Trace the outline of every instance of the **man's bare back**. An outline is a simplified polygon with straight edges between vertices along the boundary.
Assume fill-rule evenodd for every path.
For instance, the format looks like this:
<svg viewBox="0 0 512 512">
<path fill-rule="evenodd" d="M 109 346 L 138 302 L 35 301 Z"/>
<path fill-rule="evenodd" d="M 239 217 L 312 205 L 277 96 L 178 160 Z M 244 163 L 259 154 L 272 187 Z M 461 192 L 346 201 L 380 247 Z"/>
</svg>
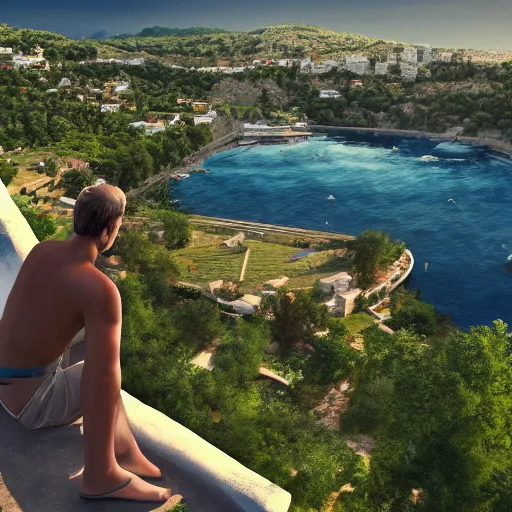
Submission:
<svg viewBox="0 0 512 512">
<path fill-rule="evenodd" d="M 72 247 L 64 242 L 50 241 L 36 245 L 25 261 L 15 284 L 9 296 L 0 325 L 0 366 L 17 368 L 46 365 L 60 357 L 71 340 L 84 327 L 83 302 L 85 287 L 89 291 L 106 278 L 89 262 L 77 259 L 77 255 L 71 254 Z"/>
</svg>

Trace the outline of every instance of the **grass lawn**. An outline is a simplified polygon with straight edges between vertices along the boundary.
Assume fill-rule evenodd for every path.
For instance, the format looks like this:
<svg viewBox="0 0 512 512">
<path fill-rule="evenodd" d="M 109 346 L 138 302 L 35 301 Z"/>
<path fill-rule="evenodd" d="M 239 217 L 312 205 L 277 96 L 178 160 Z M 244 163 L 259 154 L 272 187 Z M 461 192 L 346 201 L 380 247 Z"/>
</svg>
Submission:
<svg viewBox="0 0 512 512">
<path fill-rule="evenodd" d="M 29 169 L 29 167 L 38 162 L 43 161 L 50 157 L 56 158 L 58 168 L 63 165 L 63 161 L 50 152 L 25 150 L 24 153 L 8 155 L 12 161 L 18 163 L 18 175 L 8 187 L 9 192 L 12 194 L 20 193 L 19 192 L 23 186 L 39 178 L 45 177 L 45 174 L 38 174 L 36 170 Z"/>
<path fill-rule="evenodd" d="M 294 262 L 290 261 L 290 256 L 299 253 L 301 249 L 279 244 L 252 240 L 246 240 L 245 244 L 251 251 L 244 281 L 241 285 L 241 289 L 246 292 L 255 291 L 258 285 L 262 285 L 268 280 L 286 276 L 290 278 L 289 286 L 295 288 L 310 287 L 319 279 L 347 269 L 347 263 L 336 259 L 333 251 L 327 251 L 311 255 Z M 196 231 L 189 247 L 174 252 L 177 262 L 181 265 L 183 274 L 181 279 L 204 286 L 209 282 L 221 279 L 238 282 L 244 259 L 245 253 L 219 246 L 224 237 L 210 233 L 204 233 Z"/>
<path fill-rule="evenodd" d="M 56 233 L 50 238 L 51 240 L 64 241 L 69 237 L 73 230 L 73 223 L 72 218 L 58 217 L 54 217 L 57 224 L 58 225 Z"/>
<path fill-rule="evenodd" d="M 374 323 L 374 318 L 370 315 L 366 313 L 362 312 L 353 314 L 339 320 L 341 324 L 342 322 L 350 333 L 348 334 L 354 334 L 358 333 L 367 327 L 368 327 Z"/>
</svg>

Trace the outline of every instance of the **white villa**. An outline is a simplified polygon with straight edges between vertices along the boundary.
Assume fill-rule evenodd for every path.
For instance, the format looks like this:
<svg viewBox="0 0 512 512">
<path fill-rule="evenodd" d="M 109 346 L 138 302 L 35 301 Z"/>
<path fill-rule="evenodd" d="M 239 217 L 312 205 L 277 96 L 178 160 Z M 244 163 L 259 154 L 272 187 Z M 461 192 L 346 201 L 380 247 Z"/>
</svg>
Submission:
<svg viewBox="0 0 512 512">
<path fill-rule="evenodd" d="M 336 99 L 341 97 L 342 96 L 340 92 L 336 90 L 321 90 L 319 96 L 319 98 L 323 99 L 332 98 Z"/>
</svg>

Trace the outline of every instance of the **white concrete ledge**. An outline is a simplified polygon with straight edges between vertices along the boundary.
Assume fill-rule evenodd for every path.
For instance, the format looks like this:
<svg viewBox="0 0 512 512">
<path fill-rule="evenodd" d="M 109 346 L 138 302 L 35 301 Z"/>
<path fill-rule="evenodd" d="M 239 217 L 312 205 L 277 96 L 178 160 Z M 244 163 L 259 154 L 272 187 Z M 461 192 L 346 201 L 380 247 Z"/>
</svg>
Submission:
<svg viewBox="0 0 512 512">
<path fill-rule="evenodd" d="M 291 501 L 290 494 L 261 476 L 248 469 L 186 428 L 127 394 L 123 392 L 123 397 L 129 417 L 137 438 L 171 466 L 176 467 L 182 474 L 181 479 L 193 481 L 198 485 L 200 481 L 205 483 L 205 492 L 212 488 L 217 498 L 224 496 L 226 501 L 234 504 L 228 510 L 252 512 L 287 512 Z M 2 314 L 6 298 L 23 260 L 37 242 L 35 237 L 28 224 L 10 198 L 4 185 L 0 181 L 0 315 Z M 212 505 L 211 511 L 227 512 L 227 508 Z M 59 439 L 49 436 L 48 443 L 57 443 Z M 29 478 L 30 468 L 27 468 L 24 478 Z M 64 427 L 53 431 L 66 432 Z M 0 431 L 0 449 L 3 435 Z"/>
</svg>

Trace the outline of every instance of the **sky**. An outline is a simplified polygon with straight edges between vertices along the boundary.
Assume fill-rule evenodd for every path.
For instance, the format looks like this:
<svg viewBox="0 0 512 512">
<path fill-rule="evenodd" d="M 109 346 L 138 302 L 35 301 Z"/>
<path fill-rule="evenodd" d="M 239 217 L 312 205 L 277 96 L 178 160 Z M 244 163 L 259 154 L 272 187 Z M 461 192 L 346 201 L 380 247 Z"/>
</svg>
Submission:
<svg viewBox="0 0 512 512">
<path fill-rule="evenodd" d="M 283 23 L 298 22 L 320 26 L 339 31 L 353 32 L 384 39 L 443 47 L 496 49 L 512 49 L 512 31 L 509 24 L 512 19 L 512 0 L 282 0 L 151 0 L 147 2 L 124 0 L 88 0 L 84 3 L 66 0 L 1 0 L 0 22 L 15 26 L 55 31 L 77 39 L 88 36 L 105 28 L 110 34 L 135 33 L 146 27 L 156 25 L 183 28 L 193 26 L 217 27 L 232 30 L 248 30 Z"/>
</svg>

